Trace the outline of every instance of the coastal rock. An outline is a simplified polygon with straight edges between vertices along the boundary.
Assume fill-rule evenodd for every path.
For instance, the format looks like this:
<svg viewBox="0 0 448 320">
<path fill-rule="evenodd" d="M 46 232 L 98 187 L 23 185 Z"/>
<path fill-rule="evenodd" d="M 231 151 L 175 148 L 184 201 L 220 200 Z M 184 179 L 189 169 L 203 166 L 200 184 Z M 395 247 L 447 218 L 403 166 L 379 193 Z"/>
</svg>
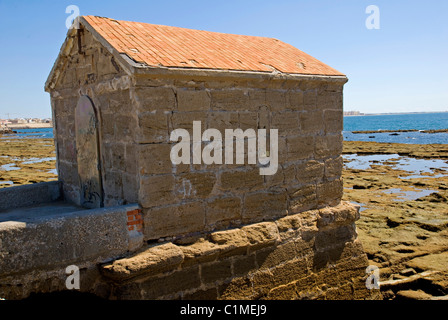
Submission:
<svg viewBox="0 0 448 320">
<path fill-rule="evenodd" d="M 448 264 L 447 255 L 448 219 L 446 207 L 448 198 L 448 164 L 440 167 L 426 169 L 424 174 L 411 173 L 404 168 L 398 169 L 396 165 L 400 160 L 401 156 L 385 161 L 375 161 L 374 155 L 395 154 L 404 155 L 413 158 L 432 160 L 448 159 L 448 145 L 410 145 L 386 143 L 344 141 L 344 154 L 372 155 L 369 167 L 361 169 L 349 169 L 350 162 L 344 161 L 345 165 L 343 173 L 344 181 L 344 200 L 356 202 L 362 206 L 361 217 L 356 224 L 358 232 L 371 264 L 380 266 L 381 289 L 384 299 L 441 299 L 448 294 Z"/>
<path fill-rule="evenodd" d="M 397 292 L 396 297 L 397 300 L 401 300 L 405 299 L 410 300 L 429 300 L 433 297 L 431 295 L 421 290 L 402 290 Z"/>
</svg>

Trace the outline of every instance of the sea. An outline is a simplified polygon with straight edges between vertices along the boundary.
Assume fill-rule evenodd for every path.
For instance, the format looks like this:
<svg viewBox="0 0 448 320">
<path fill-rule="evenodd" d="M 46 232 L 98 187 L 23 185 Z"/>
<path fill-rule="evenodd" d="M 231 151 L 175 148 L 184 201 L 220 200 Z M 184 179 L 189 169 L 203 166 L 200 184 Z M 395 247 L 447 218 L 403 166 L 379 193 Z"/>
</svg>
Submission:
<svg viewBox="0 0 448 320">
<path fill-rule="evenodd" d="M 442 112 L 440 113 L 420 113 L 398 114 L 371 115 L 355 116 L 345 116 L 344 121 L 343 132 L 344 140 L 349 141 L 370 141 L 396 143 L 417 144 L 448 144 L 448 132 L 434 133 L 425 133 L 420 131 L 427 130 L 433 130 L 448 129 L 448 112 Z M 364 133 L 353 133 L 353 131 L 372 131 L 374 130 L 421 130 L 410 132 L 386 132 Z"/>
<path fill-rule="evenodd" d="M 448 144 L 448 133 L 424 133 L 420 131 L 410 132 L 386 132 L 364 133 L 356 134 L 352 131 L 393 130 L 431 130 L 448 129 L 448 112 L 440 113 L 420 113 L 398 114 L 371 115 L 353 116 L 344 116 L 343 135 L 345 141 L 369 141 L 398 143 L 417 144 Z M 7 139 L 8 137 L 23 138 L 53 138 L 53 128 L 41 128 L 37 129 L 26 129 L 16 130 L 17 134 L 9 135 L 5 135 L 0 139 Z"/>
<path fill-rule="evenodd" d="M 22 129 L 12 129 L 18 133 L 14 134 L 8 134 L 1 136 L 0 135 L 0 139 L 21 138 L 52 138 L 54 137 L 53 132 L 53 128 L 49 127 L 51 128 L 44 128 Z"/>
</svg>

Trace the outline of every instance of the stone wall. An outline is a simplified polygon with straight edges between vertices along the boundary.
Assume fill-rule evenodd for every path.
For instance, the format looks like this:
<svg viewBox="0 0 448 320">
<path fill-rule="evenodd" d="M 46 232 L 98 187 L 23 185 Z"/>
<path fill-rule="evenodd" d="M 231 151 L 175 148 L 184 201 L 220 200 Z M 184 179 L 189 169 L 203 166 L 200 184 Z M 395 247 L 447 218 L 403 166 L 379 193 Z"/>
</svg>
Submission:
<svg viewBox="0 0 448 320">
<path fill-rule="evenodd" d="M 302 212 L 277 219 L 175 240 L 135 246 L 141 239 L 136 238 L 135 229 L 140 226 L 140 209 L 134 205 L 76 211 L 52 217 L 26 218 L 28 223 L 7 221 L 0 224 L 0 255 L 4 256 L 0 263 L 0 298 L 19 299 L 50 293 L 67 293 L 68 266 L 74 265 L 79 268 L 79 289 L 71 289 L 76 292 L 89 293 L 105 299 L 162 299 L 166 300 L 215 299 L 271 299 L 327 299 L 332 300 L 377 299 L 381 297 L 378 290 L 367 290 L 366 285 L 368 260 L 356 232 L 355 222 L 359 217 L 359 207 L 347 202 L 342 202 L 336 206 Z"/>
<path fill-rule="evenodd" d="M 100 149 L 101 155 L 103 176 L 104 202 L 105 206 L 112 206 L 129 203 L 135 203 L 137 199 L 137 184 L 138 178 L 136 168 L 135 130 L 137 126 L 137 118 L 130 102 L 129 88 L 131 87 L 131 78 L 108 50 L 104 47 L 85 29 L 81 29 L 80 33 L 74 33 L 64 61 L 65 65 L 54 88 L 50 89 L 54 123 L 54 130 L 57 153 L 57 163 L 59 178 L 63 183 L 64 198 L 79 204 L 79 185 L 77 167 L 77 157 L 75 123 L 74 114 L 76 105 L 81 95 L 88 95 L 95 106 L 99 123 Z M 77 42 L 80 35 L 81 40 Z"/>
<path fill-rule="evenodd" d="M 139 227 L 138 215 L 140 211 L 138 205 L 124 205 L 113 207 L 84 210 L 71 205 L 65 206 L 60 202 L 50 202 L 45 205 L 12 210 L 2 213 L 0 221 L 0 298 L 9 300 L 26 298 L 33 294 L 42 294 L 67 290 L 66 281 L 69 274 L 66 267 L 73 266 L 79 267 L 81 290 L 103 297 L 107 296 L 110 291 L 109 286 L 98 271 L 98 266 L 106 262 L 129 255 L 132 251 L 141 246 L 142 235 L 135 229 Z M 22 187 L 11 187 L 9 193 L 16 193 L 15 198 L 24 195 Z M 42 189 L 49 183 L 40 183 Z"/>
<path fill-rule="evenodd" d="M 281 218 L 275 221 L 250 224 L 243 227 L 213 232 L 204 237 L 182 242 L 169 242 L 147 246 L 135 255 L 103 265 L 101 271 L 110 286 L 110 299 L 205 299 L 209 300 L 220 299 L 325 299 L 336 300 L 377 298 L 379 292 L 375 290 L 369 291 L 365 286 L 367 258 L 357 237 L 354 222 L 359 217 L 358 208 L 345 202 L 335 207 L 318 210 L 313 210 Z"/>
<path fill-rule="evenodd" d="M 198 231 L 208 231 L 281 217 L 306 210 L 338 204 L 343 193 L 341 176 L 342 164 L 342 90 L 346 79 L 311 79 L 307 78 L 292 80 L 276 79 L 264 80 L 260 77 L 253 79 L 224 79 L 217 76 L 201 77 L 184 75 L 176 76 L 140 76 L 131 90 L 131 99 L 139 121 L 137 133 L 138 151 L 138 170 L 140 174 L 139 203 L 144 209 L 145 238 L 149 240 L 182 235 Z M 170 160 L 170 150 L 175 142 L 170 141 L 170 133 L 177 128 L 187 129 L 192 136 L 193 121 L 201 121 L 203 131 L 209 128 L 217 129 L 224 135 L 224 129 L 278 129 L 279 141 L 279 166 L 277 174 L 261 176 L 257 165 L 215 164 L 208 165 L 188 164 L 173 165 Z"/>
</svg>

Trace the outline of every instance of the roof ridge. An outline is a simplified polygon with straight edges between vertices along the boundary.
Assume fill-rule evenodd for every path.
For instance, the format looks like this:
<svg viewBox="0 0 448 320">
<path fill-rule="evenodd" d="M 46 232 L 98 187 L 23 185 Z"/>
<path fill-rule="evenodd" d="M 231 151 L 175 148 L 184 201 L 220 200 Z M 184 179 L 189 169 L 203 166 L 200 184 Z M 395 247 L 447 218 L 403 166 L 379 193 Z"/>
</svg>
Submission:
<svg viewBox="0 0 448 320">
<path fill-rule="evenodd" d="M 260 36 L 248 35 L 242 34 L 228 33 L 217 31 L 212 31 L 201 29 L 190 28 L 184 27 L 174 26 L 159 24 L 144 22 L 137 21 L 123 20 L 119 20 L 107 17 L 98 16 L 92 15 L 84 15 L 80 17 L 93 17 L 103 19 L 105 19 L 118 22 L 129 22 L 133 23 L 140 24 L 155 26 L 168 28 L 181 29 L 202 32 L 209 33 L 226 35 L 233 36 L 249 37 L 260 38 L 270 39 L 282 42 L 282 41 L 276 38 L 272 37 Z"/>
<path fill-rule="evenodd" d="M 344 76 L 343 74 L 293 46 L 275 38 L 269 37 L 234 34 L 149 23 L 114 19 L 100 16 L 87 15 L 81 17 L 113 48 L 120 54 L 124 54 L 136 62 L 149 67 L 184 68 L 190 68 L 216 70 L 251 71 L 271 73 L 336 76 Z"/>
</svg>

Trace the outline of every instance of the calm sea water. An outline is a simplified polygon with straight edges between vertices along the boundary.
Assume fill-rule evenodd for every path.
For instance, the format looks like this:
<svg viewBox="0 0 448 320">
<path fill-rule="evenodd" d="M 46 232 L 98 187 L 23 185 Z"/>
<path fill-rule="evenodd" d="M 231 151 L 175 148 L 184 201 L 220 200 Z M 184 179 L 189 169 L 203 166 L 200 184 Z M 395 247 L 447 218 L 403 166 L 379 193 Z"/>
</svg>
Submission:
<svg viewBox="0 0 448 320">
<path fill-rule="evenodd" d="M 448 133 L 436 133 L 432 134 L 417 132 L 399 132 L 398 135 L 386 133 L 353 134 L 352 131 L 376 130 L 404 130 L 408 129 L 425 130 L 448 129 L 448 112 L 444 113 L 407 114 L 389 115 L 353 116 L 344 117 L 344 128 L 343 135 L 345 140 L 350 141 L 365 141 L 388 142 L 419 144 L 448 144 Z M 10 136 L 28 138 L 53 138 L 53 128 L 43 128 L 41 129 L 27 129 L 17 130 L 17 135 L 7 135 Z M 6 135 L 1 139 L 7 139 Z"/>
<path fill-rule="evenodd" d="M 15 138 L 53 138 L 53 128 L 35 128 L 33 129 L 15 129 L 13 130 L 17 132 L 17 134 L 10 134 L 2 136 L 2 139 Z"/>
<path fill-rule="evenodd" d="M 352 131 L 379 130 L 407 130 L 411 129 L 422 130 L 427 130 L 448 129 L 448 112 L 444 113 L 407 114 L 389 115 L 354 116 L 344 117 L 344 129 L 343 136 L 346 141 L 365 141 L 388 142 L 416 144 L 448 144 L 448 133 L 433 133 L 411 132 L 385 133 L 353 134 Z"/>
</svg>

